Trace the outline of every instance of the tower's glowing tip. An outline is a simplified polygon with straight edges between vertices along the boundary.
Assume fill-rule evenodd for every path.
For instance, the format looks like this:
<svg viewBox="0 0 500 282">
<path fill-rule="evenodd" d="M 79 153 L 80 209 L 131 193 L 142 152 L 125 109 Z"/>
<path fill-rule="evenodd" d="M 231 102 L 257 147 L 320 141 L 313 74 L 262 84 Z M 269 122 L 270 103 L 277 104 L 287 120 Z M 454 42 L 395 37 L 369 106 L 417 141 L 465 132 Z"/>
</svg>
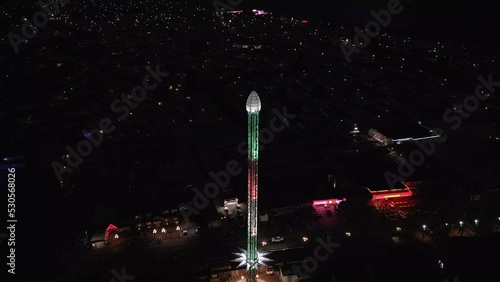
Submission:
<svg viewBox="0 0 500 282">
<path fill-rule="evenodd" d="M 248 97 L 246 103 L 246 108 L 247 112 L 259 112 L 261 109 L 261 103 L 260 99 L 258 95 L 255 91 L 252 91 Z"/>
</svg>

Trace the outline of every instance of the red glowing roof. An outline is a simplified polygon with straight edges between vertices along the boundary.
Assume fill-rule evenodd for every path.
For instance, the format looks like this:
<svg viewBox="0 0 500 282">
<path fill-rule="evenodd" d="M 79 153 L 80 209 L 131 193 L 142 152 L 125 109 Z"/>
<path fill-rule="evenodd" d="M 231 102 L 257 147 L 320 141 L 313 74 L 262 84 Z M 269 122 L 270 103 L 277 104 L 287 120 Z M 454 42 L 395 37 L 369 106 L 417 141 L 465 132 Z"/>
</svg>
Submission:
<svg viewBox="0 0 500 282">
<path fill-rule="evenodd" d="M 392 198 L 406 197 L 410 197 L 412 196 L 412 192 L 410 190 L 406 189 L 401 189 L 403 190 L 392 190 L 394 191 L 389 190 L 376 192 L 372 192 L 373 200 L 385 199 Z"/>
<path fill-rule="evenodd" d="M 117 231 L 118 229 L 115 225 L 111 224 L 107 227 L 106 232 L 110 233 L 109 232 Z"/>
</svg>

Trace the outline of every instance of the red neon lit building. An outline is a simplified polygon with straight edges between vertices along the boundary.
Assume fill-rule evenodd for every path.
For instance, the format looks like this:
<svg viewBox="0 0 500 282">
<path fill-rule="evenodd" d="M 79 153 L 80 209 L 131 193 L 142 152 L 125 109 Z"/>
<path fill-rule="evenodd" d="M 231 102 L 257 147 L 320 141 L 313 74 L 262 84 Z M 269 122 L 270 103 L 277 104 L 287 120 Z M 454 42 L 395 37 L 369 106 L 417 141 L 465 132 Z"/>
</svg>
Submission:
<svg viewBox="0 0 500 282">
<path fill-rule="evenodd" d="M 108 240 L 109 238 L 110 233 L 115 232 L 119 231 L 118 230 L 118 229 L 115 225 L 111 224 L 110 224 L 106 230 L 105 235 L 105 240 Z"/>
</svg>

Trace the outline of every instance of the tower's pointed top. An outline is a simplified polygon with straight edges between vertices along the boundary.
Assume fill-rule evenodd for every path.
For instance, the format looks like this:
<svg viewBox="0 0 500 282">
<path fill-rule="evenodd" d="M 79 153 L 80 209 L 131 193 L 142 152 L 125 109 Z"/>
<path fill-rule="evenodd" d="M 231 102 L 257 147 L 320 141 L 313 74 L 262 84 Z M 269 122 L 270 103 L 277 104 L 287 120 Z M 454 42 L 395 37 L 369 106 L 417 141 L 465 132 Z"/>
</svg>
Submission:
<svg viewBox="0 0 500 282">
<path fill-rule="evenodd" d="M 252 91 L 248 97 L 246 103 L 246 108 L 247 112 L 259 112 L 261 109 L 261 103 L 260 99 L 258 95 L 255 91 Z"/>
</svg>

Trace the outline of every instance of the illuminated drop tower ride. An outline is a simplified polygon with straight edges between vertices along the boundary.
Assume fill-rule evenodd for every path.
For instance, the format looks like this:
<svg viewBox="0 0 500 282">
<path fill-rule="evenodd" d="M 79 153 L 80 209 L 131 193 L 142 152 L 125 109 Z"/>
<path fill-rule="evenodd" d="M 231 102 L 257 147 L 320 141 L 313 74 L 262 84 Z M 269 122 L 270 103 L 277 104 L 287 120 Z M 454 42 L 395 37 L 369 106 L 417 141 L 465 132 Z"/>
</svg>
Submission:
<svg viewBox="0 0 500 282">
<path fill-rule="evenodd" d="M 270 252 L 258 252 L 257 245 L 257 227 L 258 205 L 258 174 L 259 132 L 259 112 L 261 109 L 261 102 L 259 97 L 255 91 L 251 91 L 246 103 L 246 109 L 248 113 L 248 203 L 247 226 L 247 250 L 240 249 L 240 253 L 233 253 L 239 257 L 231 261 L 240 263 L 237 267 L 246 266 L 246 270 L 247 274 L 246 279 L 247 282 L 257 282 L 258 267 L 263 266 L 267 267 L 266 262 L 271 261 L 267 256 Z"/>
<path fill-rule="evenodd" d="M 248 193 L 247 242 L 247 252 L 246 256 L 247 262 L 247 282 L 255 282 L 258 271 L 259 259 L 259 254 L 257 250 L 257 227 L 258 205 L 258 165 L 259 143 L 259 112 L 261 109 L 261 102 L 259 97 L 255 91 L 252 91 L 247 100 L 246 105 L 246 109 L 248 113 Z"/>
</svg>

